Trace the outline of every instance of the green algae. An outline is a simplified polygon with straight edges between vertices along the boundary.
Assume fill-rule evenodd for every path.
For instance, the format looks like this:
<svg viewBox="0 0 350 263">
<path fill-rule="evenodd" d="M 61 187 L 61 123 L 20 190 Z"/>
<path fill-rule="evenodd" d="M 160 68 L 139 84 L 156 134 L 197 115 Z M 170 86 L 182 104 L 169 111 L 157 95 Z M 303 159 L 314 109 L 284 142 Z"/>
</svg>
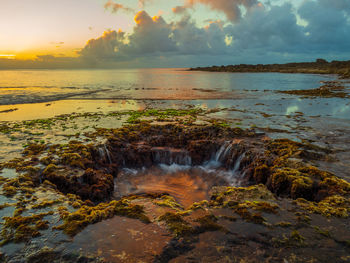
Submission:
<svg viewBox="0 0 350 263">
<path fill-rule="evenodd" d="M 278 93 L 280 93 L 292 95 L 297 95 L 305 97 L 314 97 L 333 98 L 335 97 L 340 98 L 350 98 L 350 97 L 349 93 L 343 91 L 347 88 L 343 86 L 329 86 L 325 85 L 315 89 L 305 90 L 298 90 L 278 91 Z"/>
<path fill-rule="evenodd" d="M 166 121 L 170 120 L 172 121 L 174 117 L 193 116 L 193 117 L 203 112 L 203 110 L 196 108 L 192 109 L 183 110 L 173 109 L 164 109 L 166 110 L 151 109 L 139 111 L 132 111 L 125 113 L 131 116 L 125 121 L 128 123 L 132 124 L 136 124 L 141 122 L 141 118 L 146 117 L 155 117 L 157 121 Z"/>
<path fill-rule="evenodd" d="M 35 185 L 34 179 L 29 175 L 27 174 L 23 174 L 25 175 L 20 175 L 12 179 L 9 179 L 3 184 L 2 189 L 5 196 L 10 197 L 14 196 L 15 195 L 19 192 L 23 193 L 24 194 L 30 194 L 34 193 L 34 189 Z"/>
<path fill-rule="evenodd" d="M 48 175 L 54 172 L 60 168 L 56 165 L 51 163 L 52 164 L 48 164 L 46 168 L 44 169 L 42 174 L 44 175 Z"/>
<path fill-rule="evenodd" d="M 64 200 L 58 199 L 56 200 L 43 201 L 32 206 L 33 209 L 41 209 L 53 206 L 54 205 L 62 202 Z"/>
<path fill-rule="evenodd" d="M 247 187 L 214 187 L 212 191 L 213 191 L 211 198 L 211 200 L 214 200 L 214 204 L 216 202 L 221 205 L 225 202 L 233 201 L 238 203 L 242 201 L 250 201 L 248 200 L 257 201 L 262 201 L 275 200 L 274 194 L 269 191 L 265 185 L 259 184 L 260 185 L 255 185 Z"/>
<path fill-rule="evenodd" d="M 23 155 L 29 156 L 36 155 L 40 154 L 41 153 L 46 149 L 46 145 L 44 144 L 31 144 L 26 147 L 25 148 L 23 151 Z"/>
<path fill-rule="evenodd" d="M 284 234 L 283 236 L 284 237 L 280 239 L 278 238 L 273 238 L 272 241 L 273 244 L 278 247 L 302 247 L 306 246 L 305 237 L 302 236 L 297 230 L 293 230 L 290 234 L 289 236 L 288 236 Z"/>
<path fill-rule="evenodd" d="M 84 169 L 85 169 L 85 165 L 84 164 L 81 156 L 77 153 L 65 153 L 61 155 L 61 160 L 59 161 L 63 164 L 68 165 L 72 167 L 78 167 Z"/>
<path fill-rule="evenodd" d="M 261 225 L 252 227 L 268 226 L 267 219 L 282 215 L 287 212 L 280 209 L 274 193 L 284 197 L 299 198 L 305 191 L 314 191 L 315 187 L 325 189 L 330 194 L 346 195 L 349 191 L 347 182 L 329 173 L 321 171 L 314 167 L 295 166 L 288 158 L 298 157 L 304 154 L 304 144 L 288 141 L 273 141 L 272 143 L 268 142 L 266 156 L 271 157 L 270 162 L 263 160 L 259 162 L 260 166 L 254 166 L 254 178 L 262 178 L 258 181 L 267 185 L 256 185 L 248 187 L 226 187 L 214 192 L 211 197 L 210 201 L 202 201 L 193 204 L 186 210 L 171 197 L 166 195 L 149 197 L 153 203 L 159 206 L 174 209 L 176 212 L 160 216 L 158 220 L 165 223 L 169 230 L 177 237 L 192 235 L 207 231 L 227 231 L 220 224 L 222 218 L 234 223 L 240 217 L 243 221 Z M 97 205 L 85 203 L 73 195 L 66 195 L 69 200 L 69 205 L 78 210 L 70 213 L 68 208 L 63 205 L 57 209 L 63 221 L 62 225 L 55 228 L 62 230 L 69 235 L 73 236 L 90 224 L 99 222 L 117 215 L 135 218 L 147 223 L 150 219 L 146 215 L 142 206 L 133 204 L 132 200 L 138 199 L 142 205 L 144 196 L 134 198 L 129 197 L 120 204 L 102 203 Z M 50 156 L 43 157 L 41 162 L 47 166 L 42 174 L 55 173 L 60 169 L 83 168 L 87 161 L 91 161 L 91 153 L 96 150 L 95 146 L 86 146 L 83 142 L 73 141 L 67 144 L 54 146 L 47 146 L 42 153 L 49 151 Z M 142 123 L 118 129 L 103 129 L 98 135 L 104 138 L 111 138 L 107 136 L 116 136 L 127 141 L 139 141 L 150 136 L 152 129 L 169 129 L 172 135 L 184 132 L 192 133 L 192 130 L 183 127 L 172 130 L 172 125 L 164 128 L 155 127 L 146 123 Z M 306 196 L 315 208 L 308 205 L 304 208 L 295 203 L 295 207 L 300 207 L 306 212 L 297 215 L 299 221 L 305 221 L 310 213 L 319 213 L 320 203 L 312 202 L 315 198 Z M 292 232 L 284 243 L 287 246 L 297 246 L 305 244 L 302 236 Z M 39 172 L 33 163 L 26 163 L 23 159 L 16 168 L 34 176 Z M 31 225 L 27 228 L 20 229 L 19 233 L 24 232 L 31 233 L 35 236 L 35 232 L 48 227 L 48 223 L 44 221 Z M 233 216 L 207 215 L 196 218 L 197 214 L 210 213 L 218 209 L 225 209 L 230 212 Z M 231 134 L 245 135 L 246 131 L 236 129 L 233 133 L 225 127 L 217 127 L 218 137 L 226 133 Z M 288 183 L 289 191 L 273 191 L 268 185 L 268 181 L 279 188 L 285 178 Z M 204 138 L 208 135 L 199 130 L 198 134 L 194 133 L 192 138 Z M 336 216 L 343 211 L 326 211 L 324 215 Z M 281 223 L 273 224 L 280 227 L 292 227 L 291 223 Z M 42 202 L 43 208 L 52 205 L 48 203 Z M 340 205 L 345 207 L 348 213 L 348 202 Z M 14 186 L 16 191 L 20 191 L 20 187 Z M 307 146 L 306 149 L 312 151 L 312 147 Z M 289 220 L 287 217 L 279 220 Z M 27 168 L 31 166 L 35 169 Z"/>
<path fill-rule="evenodd" d="M 242 219 L 248 222 L 254 223 L 257 224 L 262 224 L 267 221 L 266 220 L 261 214 L 261 213 L 250 212 L 248 208 L 244 206 L 240 206 L 238 205 L 234 210 L 234 212 L 238 214 Z"/>
<path fill-rule="evenodd" d="M 157 221 L 164 221 L 167 225 L 169 229 L 176 237 L 188 235 L 195 233 L 193 228 L 188 222 L 184 220 L 182 216 L 176 213 L 168 212 L 159 217 Z"/>
<path fill-rule="evenodd" d="M 194 202 L 187 210 L 192 211 L 199 210 L 197 209 L 205 210 L 210 206 L 209 202 L 207 200 L 203 200 L 199 202 Z"/>
<path fill-rule="evenodd" d="M 310 213 L 316 213 L 328 217 L 334 216 L 342 218 L 347 218 L 349 217 L 350 209 L 350 201 L 349 199 L 342 196 L 336 195 L 334 195 L 326 198 L 319 202 L 314 202 L 308 201 L 304 199 L 298 199 L 294 201 L 294 203 L 304 210 Z"/>
<path fill-rule="evenodd" d="M 0 127 L 0 133 L 6 134 L 10 134 L 13 130 L 12 127 L 11 127 L 6 124 L 1 124 Z"/>
<path fill-rule="evenodd" d="M 228 232 L 225 228 L 217 223 L 218 219 L 217 217 L 211 214 L 210 215 L 206 215 L 202 217 L 196 219 L 195 222 L 198 222 L 200 225 L 199 229 L 196 230 L 201 232 L 214 231 L 219 231 Z"/>
<path fill-rule="evenodd" d="M 292 226 L 292 223 L 290 222 L 282 221 L 277 223 L 276 222 L 275 226 L 286 228 Z"/>
<path fill-rule="evenodd" d="M 153 204 L 154 202 L 156 205 L 168 207 L 178 210 L 179 209 L 183 209 L 183 206 L 176 202 L 174 198 L 172 196 L 166 195 L 164 195 L 160 197 L 160 199 L 153 200 Z"/>
<path fill-rule="evenodd" d="M 2 210 L 3 209 L 11 206 L 11 204 L 7 203 L 3 203 L 5 204 L 0 204 L 0 210 Z"/>
<path fill-rule="evenodd" d="M 52 210 L 51 212 L 44 213 L 28 216 L 23 216 L 19 215 L 11 217 L 4 217 L 3 229 L 0 234 L 2 240 L 0 244 L 2 246 L 10 242 L 14 242 L 17 243 L 22 242 L 41 235 L 39 230 L 47 229 L 49 227 L 47 221 L 43 221 L 43 217 L 53 214 Z"/>
<path fill-rule="evenodd" d="M 328 172 L 319 170 L 319 169 L 306 163 L 309 160 L 322 158 L 326 154 L 330 154 L 329 150 L 317 146 L 295 142 L 287 139 L 278 139 L 267 143 L 265 153 L 265 157 L 256 164 L 253 177 L 256 183 L 265 183 L 269 189 L 280 196 L 290 197 L 293 199 L 303 198 L 312 201 L 319 201 L 328 196 L 337 195 L 348 195 L 350 192 L 350 184 L 346 181 Z M 294 158 L 306 161 L 303 162 L 296 162 L 292 160 Z M 272 163 L 266 160 L 273 160 Z"/>
<path fill-rule="evenodd" d="M 320 234 L 320 235 L 324 237 L 329 238 L 331 237 L 331 235 L 329 231 L 321 228 L 317 226 L 314 226 L 315 231 Z"/>
<path fill-rule="evenodd" d="M 228 187 L 214 188 L 215 190 L 211 198 L 211 206 L 216 207 L 230 208 L 233 212 L 237 214 L 244 220 L 248 222 L 259 224 L 264 224 L 267 220 L 262 216 L 261 212 L 268 213 L 277 214 L 279 207 L 275 202 L 275 198 L 273 194 L 263 185 L 256 185 L 248 187 Z"/>
<path fill-rule="evenodd" d="M 112 201 L 109 203 L 101 203 L 96 206 L 90 206 L 84 205 L 80 207 L 77 211 L 70 213 L 63 207 L 59 208 L 60 214 L 62 219 L 64 223 L 54 228 L 58 230 L 63 230 L 67 235 L 74 236 L 87 226 L 87 225 L 96 223 L 106 219 L 111 218 L 116 215 L 121 216 L 138 219 L 145 223 L 150 223 L 150 220 L 145 214 L 142 206 L 133 204 L 127 199 L 123 199 L 119 201 Z"/>
</svg>

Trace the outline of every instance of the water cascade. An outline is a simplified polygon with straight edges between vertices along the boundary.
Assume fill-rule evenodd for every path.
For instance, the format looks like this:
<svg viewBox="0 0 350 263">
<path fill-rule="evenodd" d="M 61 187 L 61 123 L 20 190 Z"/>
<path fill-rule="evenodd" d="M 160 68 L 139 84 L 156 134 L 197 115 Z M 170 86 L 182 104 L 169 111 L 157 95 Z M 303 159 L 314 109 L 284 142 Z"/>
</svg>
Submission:
<svg viewBox="0 0 350 263">
<path fill-rule="evenodd" d="M 130 166 L 123 166 L 115 180 L 115 198 L 119 198 L 126 195 L 153 192 L 167 193 L 173 196 L 181 203 L 186 204 L 208 198 L 209 193 L 213 186 L 240 186 L 242 170 L 241 164 L 246 154 L 232 141 L 226 141 L 218 145 L 217 150 L 212 152 L 205 152 L 209 159 L 198 165 L 194 165 L 192 159 L 191 153 L 186 149 L 182 149 L 167 147 L 150 147 L 147 153 L 142 155 L 143 159 L 149 152 L 149 156 L 145 159 L 151 159 L 151 165 L 146 165 L 140 168 Z M 103 153 L 110 160 L 109 154 L 105 146 Z M 125 159 L 118 163 L 126 164 Z M 231 166 L 226 164 L 231 162 Z"/>
</svg>

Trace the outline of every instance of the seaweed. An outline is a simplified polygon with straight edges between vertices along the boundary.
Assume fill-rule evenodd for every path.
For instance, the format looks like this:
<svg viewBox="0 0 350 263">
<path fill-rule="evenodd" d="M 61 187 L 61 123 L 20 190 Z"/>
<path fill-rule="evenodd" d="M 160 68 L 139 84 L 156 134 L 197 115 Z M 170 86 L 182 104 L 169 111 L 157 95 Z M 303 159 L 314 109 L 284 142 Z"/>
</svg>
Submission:
<svg viewBox="0 0 350 263">
<path fill-rule="evenodd" d="M 0 235 L 1 235 L 2 240 L 0 244 L 2 246 L 12 241 L 16 243 L 22 242 L 41 235 L 39 230 L 48 229 L 48 222 L 42 220 L 46 216 L 54 214 L 51 210 L 50 212 L 44 213 L 28 216 L 23 216 L 19 215 L 11 217 L 4 217 L 3 228 Z"/>
<path fill-rule="evenodd" d="M 184 220 L 181 215 L 180 215 L 176 213 L 168 212 L 158 218 L 159 221 L 165 221 L 170 231 L 177 237 L 189 235 L 194 233 L 194 230 L 189 223 Z"/>
<path fill-rule="evenodd" d="M 87 225 L 96 223 L 106 219 L 111 218 L 116 215 L 128 217 L 138 219 L 145 223 L 150 223 L 150 220 L 145 214 L 142 206 L 133 204 L 127 199 L 123 199 L 119 201 L 112 201 L 109 203 L 101 203 L 96 206 L 90 206 L 84 205 L 80 207 L 77 211 L 70 213 L 63 207 L 59 208 L 60 214 L 64 222 L 60 225 L 53 228 L 59 230 L 63 230 L 67 235 L 74 236 L 87 226 Z"/>
</svg>

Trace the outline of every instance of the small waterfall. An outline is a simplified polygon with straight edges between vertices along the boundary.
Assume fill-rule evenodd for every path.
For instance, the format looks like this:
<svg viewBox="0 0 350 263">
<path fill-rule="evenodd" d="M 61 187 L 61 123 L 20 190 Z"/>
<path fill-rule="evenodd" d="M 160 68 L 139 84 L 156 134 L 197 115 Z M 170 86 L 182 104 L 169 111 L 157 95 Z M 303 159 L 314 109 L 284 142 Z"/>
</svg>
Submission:
<svg viewBox="0 0 350 263">
<path fill-rule="evenodd" d="M 100 148 L 99 146 L 98 151 L 100 158 L 104 160 L 105 158 L 105 152 L 103 148 L 101 146 Z"/>
<path fill-rule="evenodd" d="M 112 163 L 110 153 L 107 147 L 105 146 L 107 145 L 103 145 L 103 146 L 98 148 L 98 152 L 100 157 L 102 160 L 106 160 L 106 156 L 110 164 Z"/>
<path fill-rule="evenodd" d="M 220 161 L 222 153 L 224 152 L 227 146 L 228 141 L 227 143 L 227 141 L 220 147 L 219 152 L 218 150 L 215 156 L 215 161 L 218 162 Z"/>
<path fill-rule="evenodd" d="M 112 164 L 112 162 L 109 150 L 108 149 L 104 143 L 104 149 L 106 153 L 110 164 Z"/>
<path fill-rule="evenodd" d="M 223 154 L 222 153 L 222 158 L 226 158 L 227 156 L 230 152 L 232 148 L 233 144 L 231 142 L 226 148 Z"/>
<path fill-rule="evenodd" d="M 144 159 L 148 162 L 145 162 L 146 166 L 137 166 L 138 168 L 133 169 L 133 167 L 129 165 L 125 165 L 125 161 L 122 156 L 120 161 L 123 162 L 123 169 L 122 173 L 127 176 L 134 176 L 141 175 L 141 173 L 146 173 L 148 169 L 159 169 L 167 174 L 172 174 L 180 172 L 203 174 L 203 176 L 213 176 L 213 178 L 218 178 L 227 185 L 238 186 L 241 184 L 243 171 L 241 165 L 246 153 L 242 151 L 244 149 L 238 145 L 240 144 L 233 141 L 223 141 L 218 150 L 206 153 L 212 158 L 200 164 L 193 165 L 191 154 L 185 149 L 166 147 L 157 147 L 147 148 L 147 154 Z M 111 156 L 106 145 L 102 145 L 98 150 L 102 158 L 106 161 L 112 162 Z M 135 158 L 139 158 L 137 154 L 141 154 L 141 159 L 143 152 L 139 153 L 136 153 Z"/>
<path fill-rule="evenodd" d="M 244 153 L 240 155 L 235 162 L 235 163 L 234 167 L 233 172 L 237 173 L 239 170 L 242 159 L 245 157 L 245 153 Z"/>
<path fill-rule="evenodd" d="M 216 162 L 220 162 L 224 160 L 230 152 L 232 148 L 232 143 L 228 141 L 226 141 L 220 148 L 218 152 L 217 152 L 215 156 L 215 160 Z"/>
<path fill-rule="evenodd" d="M 242 175 L 241 176 L 240 169 L 241 162 L 245 156 L 245 153 L 242 153 L 236 160 L 233 169 L 229 171 L 227 171 L 227 178 L 229 181 L 231 185 L 235 186 L 239 186 L 240 184 L 240 178 L 245 175 L 244 174 Z"/>
<path fill-rule="evenodd" d="M 187 151 L 177 149 L 167 148 L 157 147 L 152 149 L 152 154 L 153 162 L 157 164 L 163 164 L 170 165 L 174 164 L 183 165 L 190 165 L 192 164 L 192 160 Z"/>
</svg>

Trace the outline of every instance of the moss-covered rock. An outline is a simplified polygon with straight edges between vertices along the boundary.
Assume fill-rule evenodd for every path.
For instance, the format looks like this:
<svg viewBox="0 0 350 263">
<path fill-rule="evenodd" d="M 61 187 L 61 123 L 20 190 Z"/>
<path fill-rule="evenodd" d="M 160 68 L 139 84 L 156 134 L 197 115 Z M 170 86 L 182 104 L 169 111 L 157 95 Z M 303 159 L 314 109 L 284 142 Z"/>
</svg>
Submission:
<svg viewBox="0 0 350 263">
<path fill-rule="evenodd" d="M 119 201 L 112 201 L 108 203 L 101 203 L 96 206 L 90 206 L 84 205 L 80 207 L 77 211 L 70 213 L 63 207 L 59 209 L 61 217 L 65 223 L 61 225 L 54 228 L 58 230 L 63 230 L 67 235 L 74 236 L 87 226 L 87 225 L 96 223 L 106 219 L 111 218 L 116 215 L 128 217 L 138 219 L 145 223 L 149 223 L 150 220 L 145 214 L 142 206 L 133 204 L 127 199 L 123 199 Z"/>
<path fill-rule="evenodd" d="M 41 235 L 39 230 L 48 229 L 48 222 L 42 220 L 45 216 L 54 214 L 51 212 L 46 212 L 48 213 L 43 213 L 30 216 L 22 216 L 18 215 L 13 217 L 4 217 L 3 228 L 1 232 L 1 236 L 2 240 L 0 244 L 4 245 L 12 241 L 17 243 L 18 242 L 26 241 L 30 239 Z"/>
<path fill-rule="evenodd" d="M 182 216 L 176 213 L 168 212 L 158 218 L 159 221 L 164 221 L 167 225 L 169 229 L 174 235 L 178 237 L 191 234 L 195 233 L 193 228 L 189 223 L 184 220 Z"/>
</svg>

